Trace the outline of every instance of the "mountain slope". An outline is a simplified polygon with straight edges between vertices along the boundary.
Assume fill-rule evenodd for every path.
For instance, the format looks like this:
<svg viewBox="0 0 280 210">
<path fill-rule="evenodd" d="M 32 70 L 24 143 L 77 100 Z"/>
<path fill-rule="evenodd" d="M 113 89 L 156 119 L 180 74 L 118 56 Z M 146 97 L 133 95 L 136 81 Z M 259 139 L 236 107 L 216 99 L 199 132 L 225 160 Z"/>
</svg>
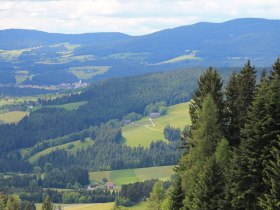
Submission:
<svg viewBox="0 0 280 210">
<path fill-rule="evenodd" d="M 232 20 L 222 23 L 201 23 L 169 29 L 141 36 L 131 36 L 119 33 L 60 34 L 48 33 L 38 31 L 13 29 L 0 31 L 0 83 L 41 84 L 59 84 L 64 82 L 69 83 L 77 81 L 81 79 L 85 81 L 92 81 L 100 79 L 140 74 L 162 70 L 168 70 L 183 67 L 205 67 L 211 65 L 217 67 L 241 67 L 248 58 L 258 67 L 270 66 L 280 54 L 279 46 L 280 42 L 280 20 L 273 20 L 248 18 Z M 99 69 L 108 69 L 103 72 Z M 78 75 L 87 75 L 82 78 Z"/>
</svg>

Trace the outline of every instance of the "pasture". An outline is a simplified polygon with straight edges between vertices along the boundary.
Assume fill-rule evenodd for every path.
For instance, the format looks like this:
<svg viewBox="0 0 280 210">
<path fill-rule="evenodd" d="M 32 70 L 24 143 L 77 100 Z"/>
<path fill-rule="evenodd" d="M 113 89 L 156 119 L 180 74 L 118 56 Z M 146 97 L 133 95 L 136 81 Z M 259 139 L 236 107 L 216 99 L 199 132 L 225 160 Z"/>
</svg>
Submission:
<svg viewBox="0 0 280 210">
<path fill-rule="evenodd" d="M 144 117 L 144 118 L 138 121 L 125 126 L 122 129 L 122 133 L 125 140 L 126 144 L 133 147 L 140 146 L 148 147 L 152 141 L 158 140 L 167 141 L 164 137 L 163 132 L 166 125 L 170 125 L 174 127 L 183 129 L 186 125 L 190 125 L 191 121 L 190 120 L 188 103 L 183 103 L 168 107 L 167 114 L 158 118 L 152 119 L 155 125 L 153 126 L 151 122 L 148 117 Z"/>
<path fill-rule="evenodd" d="M 3 121 L 5 123 L 16 123 L 20 121 L 21 119 L 27 115 L 28 115 L 28 112 L 18 111 L 11 111 L 13 112 L 9 112 L 0 114 L 0 121 Z"/>
<path fill-rule="evenodd" d="M 90 79 L 95 76 L 98 75 L 106 73 L 110 68 L 110 66 L 83 66 L 81 67 L 72 67 L 69 69 L 69 73 L 70 72 L 74 75 L 79 79 Z"/>
<path fill-rule="evenodd" d="M 100 203 L 82 204 L 55 204 L 55 206 L 59 206 L 64 210 L 112 210 L 114 206 L 114 203 L 110 202 L 112 203 Z M 131 207 L 126 207 L 126 209 L 133 210 L 145 210 L 147 207 L 147 202 L 141 202 Z M 36 208 L 37 210 L 41 210 L 42 208 L 42 204 L 36 204 Z"/>
<path fill-rule="evenodd" d="M 153 179 L 168 180 L 174 174 L 173 170 L 174 166 L 161 166 L 157 167 L 142 168 L 132 169 L 114 170 L 110 171 L 90 172 L 90 181 L 93 182 L 102 182 L 102 179 L 105 178 L 110 182 L 111 182 L 119 186 L 123 184 L 135 183 L 135 182 L 148 180 L 149 179 Z"/>
</svg>

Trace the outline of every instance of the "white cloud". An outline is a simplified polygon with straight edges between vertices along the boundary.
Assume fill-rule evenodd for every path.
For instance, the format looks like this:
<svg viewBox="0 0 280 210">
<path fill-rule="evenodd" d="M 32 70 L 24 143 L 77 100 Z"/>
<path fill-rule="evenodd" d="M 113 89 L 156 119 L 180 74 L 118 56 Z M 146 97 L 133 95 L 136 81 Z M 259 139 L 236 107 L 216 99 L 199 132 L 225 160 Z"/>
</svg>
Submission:
<svg viewBox="0 0 280 210">
<path fill-rule="evenodd" d="M 215 22 L 220 22 L 235 18 L 250 17 L 254 17 L 280 19 L 279 0 L 226 0 L 228 1 L 220 0 L 121 0 L 56 0 L 51 1 L 43 0 L 0 0 L 0 29 L 13 28 L 28 28 L 42 30 L 52 32 L 75 33 L 110 31 L 118 31 L 135 35 L 148 33 L 167 28 L 190 24 L 202 21 Z"/>
</svg>

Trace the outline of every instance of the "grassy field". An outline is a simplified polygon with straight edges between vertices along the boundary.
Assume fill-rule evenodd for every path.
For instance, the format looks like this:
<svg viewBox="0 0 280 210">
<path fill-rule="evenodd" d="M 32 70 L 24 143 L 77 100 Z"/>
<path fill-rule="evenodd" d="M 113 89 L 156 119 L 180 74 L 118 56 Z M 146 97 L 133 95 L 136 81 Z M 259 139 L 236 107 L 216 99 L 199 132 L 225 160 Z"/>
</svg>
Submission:
<svg viewBox="0 0 280 210">
<path fill-rule="evenodd" d="M 14 112 L 9 112 L 1 114 L 0 115 L 0 121 L 2 121 L 6 123 L 14 123 L 18 122 L 24 117 L 28 114 L 28 112 L 18 111 L 12 111 Z"/>
<path fill-rule="evenodd" d="M 114 208 L 114 203 L 112 202 L 110 203 L 100 203 L 82 204 L 55 204 L 55 206 L 61 206 L 63 210 L 112 210 L 113 206 Z M 147 202 L 141 202 L 136 205 L 131 207 L 126 207 L 126 209 L 133 210 L 143 210 L 147 209 Z M 41 210 L 42 208 L 42 204 L 36 204 L 36 210 Z"/>
<path fill-rule="evenodd" d="M 63 210 L 112 210 L 114 203 L 93 203 L 89 204 L 55 204 L 55 206 L 59 206 L 62 207 Z M 42 205 L 43 204 L 40 203 L 36 204 L 36 210 L 42 210 Z M 134 209 L 132 210 L 136 210 L 138 209 Z"/>
<path fill-rule="evenodd" d="M 144 181 L 150 179 L 154 179 L 167 180 L 174 174 L 173 170 L 174 166 L 161 166 L 159 167 L 154 167 L 144 168 L 132 169 L 116 170 L 108 171 L 94 172 L 90 172 L 90 181 L 93 182 L 102 182 L 102 178 L 107 178 L 108 181 L 112 182 L 117 185 L 127 184 L 130 183 L 134 183 L 138 181 Z"/>
<path fill-rule="evenodd" d="M 66 151 L 74 153 L 79 149 L 84 148 L 94 144 L 94 140 L 93 142 L 90 138 L 87 138 L 83 143 L 79 140 L 57 146 L 51 147 L 46 149 L 42 151 L 37 153 L 29 158 L 27 159 L 32 163 L 33 163 L 40 157 L 47 154 L 51 153 L 51 152 L 56 150 L 63 149 L 68 150 Z M 73 146 L 70 148 L 69 144 Z"/>
<path fill-rule="evenodd" d="M 0 99 L 0 107 L 4 105 L 9 105 L 19 103 L 21 103 L 25 101 L 35 101 L 39 98 L 38 97 L 32 96 L 26 96 L 26 97 L 10 98 L 9 97 L 3 98 Z"/>
<path fill-rule="evenodd" d="M 90 79 L 95 76 L 100 74 L 104 74 L 106 72 L 110 69 L 110 66 L 85 66 L 81 67 L 72 67 L 69 69 L 69 73 L 70 72 L 74 75 L 79 79 Z"/>
<path fill-rule="evenodd" d="M 182 55 L 171 59 L 163 62 L 158 63 L 155 65 L 165 64 L 174 63 L 183 61 L 188 60 L 202 60 L 202 58 L 196 56 L 197 51 L 190 51 L 190 53 L 188 54 Z"/>
<path fill-rule="evenodd" d="M 112 202 L 110 203 L 101 203 L 83 204 L 55 204 L 55 206 L 61 206 L 63 210 L 112 210 L 114 203 Z M 133 210 L 143 210 L 147 209 L 147 202 L 143 202 L 131 207 L 126 207 L 126 209 Z M 42 208 L 42 204 L 36 204 L 36 208 L 37 210 L 41 210 Z"/>
<path fill-rule="evenodd" d="M 65 109 L 69 111 L 75 110 L 79 108 L 81 106 L 87 104 L 85 103 L 89 103 L 86 101 L 82 101 L 80 102 L 76 102 L 59 105 L 47 106 L 45 107 L 50 107 L 61 108 Z"/>
<path fill-rule="evenodd" d="M 146 147 L 149 146 L 152 141 L 158 140 L 167 141 L 163 135 L 163 131 L 166 125 L 170 124 L 174 127 L 177 127 L 183 129 L 185 126 L 190 124 L 190 119 L 188 107 L 188 103 L 183 103 L 168 107 L 167 114 L 158 118 L 152 120 L 156 124 L 153 127 L 150 120 L 146 117 L 134 123 L 127 125 L 122 128 L 122 133 L 127 145 L 132 146 L 137 146 L 141 145 Z"/>
</svg>

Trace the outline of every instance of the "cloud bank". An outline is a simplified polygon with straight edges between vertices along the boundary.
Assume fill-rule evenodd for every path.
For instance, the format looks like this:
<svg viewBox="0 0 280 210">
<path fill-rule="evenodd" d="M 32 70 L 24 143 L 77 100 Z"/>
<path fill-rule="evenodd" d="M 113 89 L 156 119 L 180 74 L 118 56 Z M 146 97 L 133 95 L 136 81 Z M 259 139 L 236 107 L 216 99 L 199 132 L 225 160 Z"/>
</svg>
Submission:
<svg viewBox="0 0 280 210">
<path fill-rule="evenodd" d="M 29 0 L 0 0 L 0 29 L 16 28 L 35 29 L 51 32 L 66 33 L 107 32 L 117 31 L 133 35 L 138 35 L 145 34 L 168 28 L 171 28 L 183 25 L 187 25 L 199 22 L 221 22 L 232 19 L 239 18 L 252 17 L 274 19 L 280 19 L 280 12 L 279 0 L 226 0 L 219 0 L 118 0 Z"/>
</svg>

